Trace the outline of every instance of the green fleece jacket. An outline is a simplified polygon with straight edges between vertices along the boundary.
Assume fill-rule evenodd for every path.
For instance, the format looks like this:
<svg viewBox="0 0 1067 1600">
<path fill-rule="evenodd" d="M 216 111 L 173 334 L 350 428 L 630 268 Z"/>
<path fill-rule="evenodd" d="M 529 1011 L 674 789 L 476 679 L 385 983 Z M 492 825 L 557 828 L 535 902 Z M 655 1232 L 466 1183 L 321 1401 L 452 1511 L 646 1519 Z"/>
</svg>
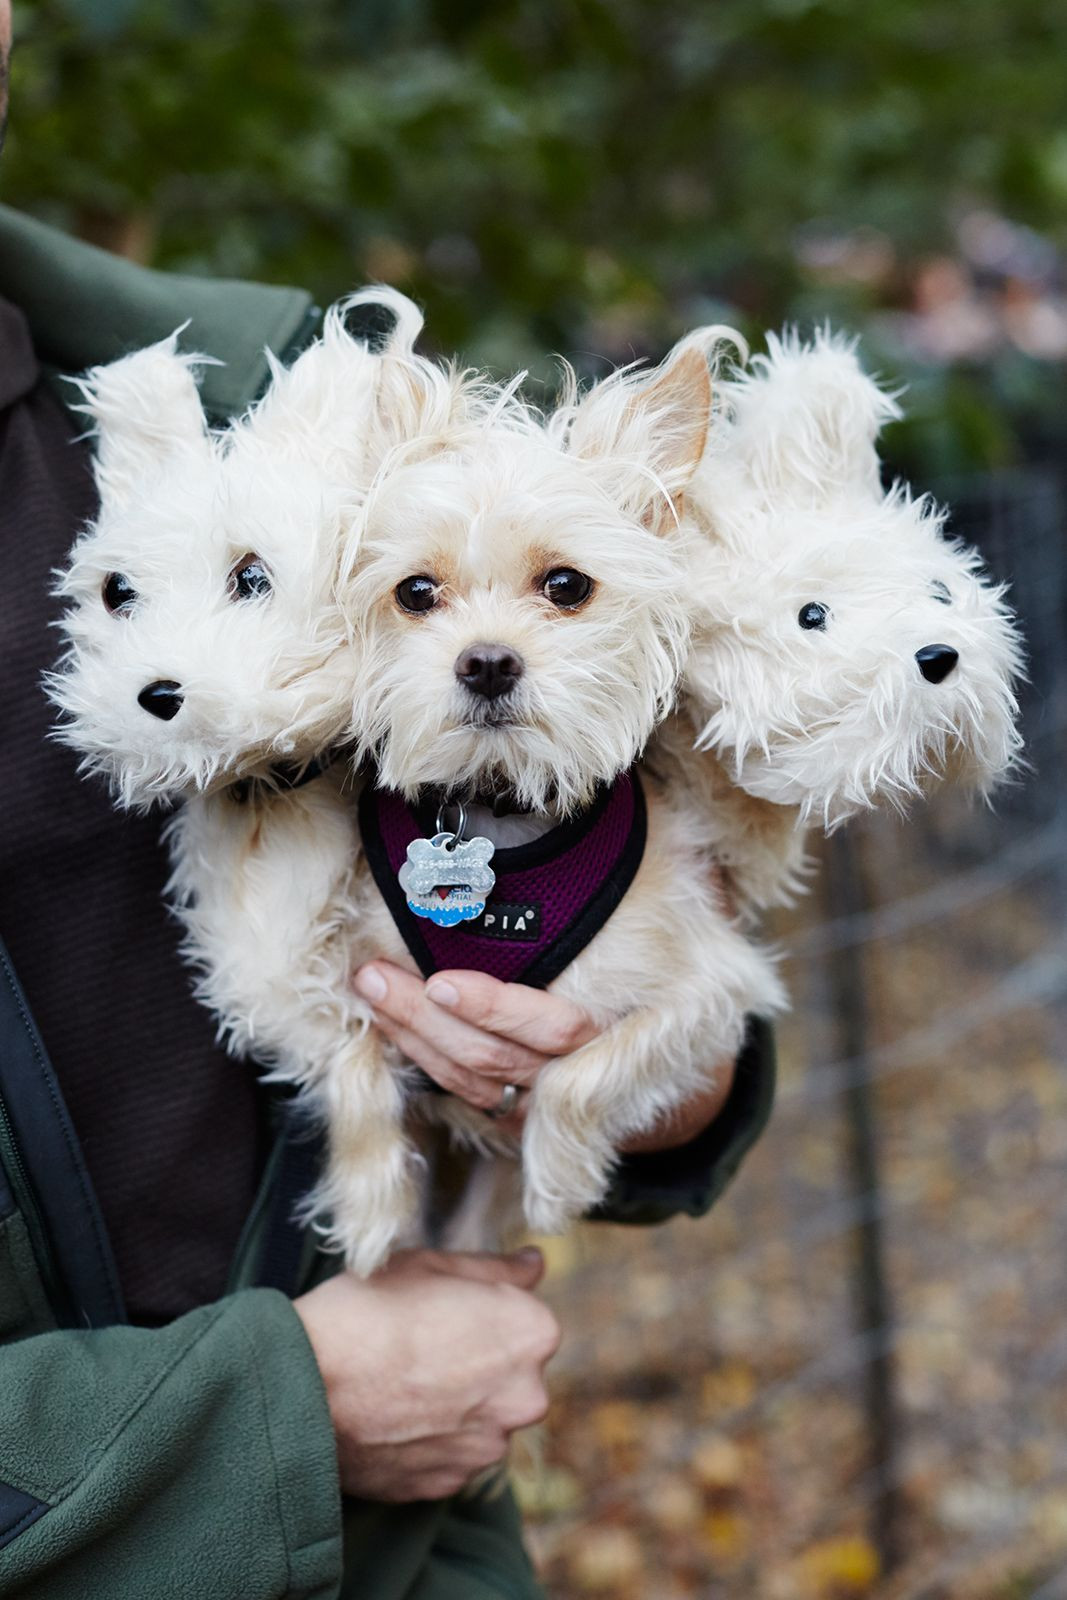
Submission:
<svg viewBox="0 0 1067 1600">
<path fill-rule="evenodd" d="M 272 1160 L 233 1267 L 230 1295 L 157 1330 L 118 1325 L 72 1326 L 57 1256 L 35 1194 L 34 1149 L 20 1144 L 0 1096 L 0 1594 L 35 1600 L 156 1600 L 263 1600 L 276 1596 L 359 1596 L 366 1600 L 530 1600 L 540 1592 L 522 1548 L 513 1502 L 500 1493 L 401 1507 L 342 1502 L 324 1388 L 299 1319 L 284 1293 L 254 1287 L 279 1160 Z M 188 345 L 225 361 L 204 374 L 205 405 L 218 420 L 247 405 L 267 381 L 266 347 L 285 359 L 313 335 L 319 315 L 302 290 L 163 275 L 130 265 L 0 207 L 0 293 L 26 313 L 40 359 L 59 373 L 72 373 L 158 339 L 188 320 Z M 682 1211 L 698 1216 L 713 1203 L 764 1126 L 774 1087 L 771 1034 L 754 1027 L 726 1110 L 702 1137 L 682 1150 L 624 1161 L 600 1218 L 652 1223 Z M 4 965 L 0 985 L 0 1054 L 42 1066 L 41 1050 L 12 973 Z M 307 1241 L 304 1254 L 305 1285 L 334 1269 Z"/>
</svg>

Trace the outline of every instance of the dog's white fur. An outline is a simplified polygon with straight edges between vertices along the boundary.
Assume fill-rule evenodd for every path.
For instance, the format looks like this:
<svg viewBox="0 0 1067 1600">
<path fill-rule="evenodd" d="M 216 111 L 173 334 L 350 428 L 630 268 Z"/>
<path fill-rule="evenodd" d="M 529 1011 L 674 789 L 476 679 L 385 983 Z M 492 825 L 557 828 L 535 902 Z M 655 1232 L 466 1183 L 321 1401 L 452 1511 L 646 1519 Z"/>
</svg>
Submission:
<svg viewBox="0 0 1067 1600">
<path fill-rule="evenodd" d="M 759 375 L 734 379 L 700 472 L 710 401 L 704 353 L 683 343 L 656 372 L 620 371 L 580 398 L 572 390 L 547 425 L 504 387 L 413 354 L 419 314 L 394 295 L 399 328 L 382 356 L 370 356 L 331 315 L 324 338 L 274 381 L 264 401 L 218 436 L 207 432 L 188 359 L 170 342 L 88 375 L 84 396 L 99 433 L 100 516 L 77 545 L 65 577 L 67 654 L 51 685 L 66 738 L 129 806 L 187 797 L 170 828 L 174 895 L 200 986 L 230 1042 L 303 1090 L 329 1130 L 329 1164 L 306 1210 L 355 1271 L 367 1273 L 419 1232 L 420 1163 L 409 1125 L 412 1079 L 350 987 L 351 968 L 376 955 L 413 966 L 357 847 L 351 769 L 339 764 L 296 790 L 271 785 L 280 759 L 301 766 L 344 740 L 376 762 L 382 782 L 412 797 L 425 784 L 456 793 L 505 786 L 528 813 L 522 826 L 545 831 L 631 765 L 661 728 L 647 768 L 649 842 L 638 876 L 608 924 L 555 982 L 603 1026 L 597 1039 L 547 1066 L 531 1092 L 522 1145 L 525 1215 L 535 1229 L 554 1232 L 604 1197 L 616 1149 L 682 1104 L 740 1044 L 746 1014 L 774 1012 L 784 1001 L 772 964 L 722 908 L 711 873 L 716 857 L 733 870 L 745 908 L 774 901 L 797 877 L 799 846 L 792 808 L 832 824 L 859 806 L 904 796 L 951 763 L 990 779 L 1015 752 L 1011 689 L 1018 647 L 1000 594 L 983 583 L 969 554 L 943 541 L 931 507 L 879 489 L 873 439 L 890 406 L 840 344 L 774 345 Z M 457 680 L 456 659 L 474 644 L 505 645 L 525 666 L 508 696 L 485 702 Z M 421 1095 L 421 1110 L 482 1151 L 508 1152 L 508 1142 L 484 1113 L 460 1101 Z M 944 639 L 961 651 L 958 684 L 926 686 L 915 667 L 914 649 Z M 552 605 L 542 584 L 559 567 L 589 575 L 593 592 L 571 612 Z M 159 678 L 182 686 L 179 716 L 160 725 L 137 704 L 139 689 Z M 271 573 L 270 594 L 235 599 L 230 574 L 253 551 Z M 435 580 L 435 607 L 413 615 L 398 602 L 397 585 L 418 574 Z M 126 614 L 107 614 L 100 588 L 113 571 L 124 572 L 139 597 Z M 821 655 L 796 624 L 796 610 L 815 599 L 830 608 Z M 952 592 L 952 632 L 930 587 L 936 579 Z M 683 667 L 689 701 L 665 726 Z M 226 786 L 253 779 L 243 802 Z M 694 716 L 706 756 L 691 751 Z"/>
<path fill-rule="evenodd" d="M 380 392 L 384 462 L 364 508 L 343 604 L 367 655 L 355 702 L 353 734 L 388 786 L 412 796 L 424 785 L 461 792 L 505 786 L 544 831 L 631 765 L 669 706 L 687 646 L 688 612 L 671 496 L 682 490 L 703 446 L 708 406 L 707 369 L 688 353 L 656 374 L 616 373 L 576 405 L 567 428 L 547 428 L 507 390 L 471 409 L 454 405 L 456 379 L 419 360 L 387 364 Z M 715 898 L 705 820 L 671 795 L 652 791 L 647 852 L 636 879 L 609 922 L 553 985 L 582 1005 L 605 1029 L 592 1043 L 547 1065 L 530 1094 L 521 1149 L 525 1220 L 538 1231 L 556 1232 L 603 1197 L 619 1145 L 684 1102 L 740 1044 L 746 1012 L 775 1010 L 782 996 L 767 956 L 738 936 Z M 359 1269 L 375 1263 L 412 1224 L 417 1200 L 402 1123 L 395 1054 L 369 1029 L 359 1078 L 326 1084 L 331 1160 L 310 1212 L 331 1218 L 330 1238 Z M 458 683 L 454 666 L 464 650 L 481 642 L 505 646 L 524 661 L 523 678 L 506 698 L 486 704 Z M 368 872 L 357 883 L 356 959 L 380 955 L 410 968 L 414 965 Z M 485 1152 L 509 1148 L 488 1116 L 457 1099 L 424 1096 L 421 1109 Z M 572 568 L 594 579 L 592 596 L 571 614 L 552 605 L 540 588 L 548 571 Z M 396 586 L 415 574 L 434 578 L 439 600 L 428 613 L 405 613 Z"/>
<path fill-rule="evenodd" d="M 883 424 L 900 413 L 896 401 L 863 372 L 853 344 L 824 331 L 806 345 L 794 336 L 768 338 L 768 353 L 718 388 L 719 404 L 706 453 L 687 500 L 697 534 L 690 553 L 699 606 L 685 682 L 689 714 L 698 724 L 698 742 L 722 761 L 730 779 L 754 797 L 795 809 L 801 825 L 816 820 L 829 830 L 862 809 L 884 804 L 900 808 L 942 777 L 988 792 L 1012 765 L 1019 752 L 1014 685 L 1022 671 L 1021 642 L 1002 587 L 987 580 L 976 552 L 943 534 L 944 513 L 927 497 L 916 498 L 900 483 L 883 490 L 875 441 Z M 941 683 L 925 681 L 915 652 L 937 643 L 958 650 L 959 662 Z M 815 601 L 827 609 L 826 628 L 804 630 L 798 623 L 802 608 Z"/>
<path fill-rule="evenodd" d="M 215 437 L 204 426 L 192 370 L 173 340 L 88 375 L 85 406 L 97 426 L 101 510 L 64 574 L 66 653 L 50 689 L 63 714 L 60 733 L 128 806 L 186 797 L 170 825 L 174 897 L 204 998 L 233 1048 L 253 1052 L 277 1079 L 298 1083 L 329 1129 L 329 1167 L 307 1211 L 355 1270 L 366 1274 L 419 1229 L 420 1161 L 404 1126 L 410 1079 L 349 985 L 352 967 L 377 954 L 412 964 L 358 852 L 350 769 L 337 765 L 296 790 L 272 786 L 270 769 L 281 759 L 299 766 L 348 736 L 378 760 L 384 781 L 402 789 L 508 783 L 543 829 L 632 763 L 670 704 L 689 638 L 674 503 L 703 447 L 708 407 L 706 366 L 690 353 L 656 374 L 618 373 L 573 407 L 566 430 L 548 428 L 505 387 L 421 359 L 410 350 L 418 316 L 404 304 L 390 350 L 373 358 L 346 336 L 340 314 L 252 412 Z M 734 932 L 714 896 L 703 819 L 667 795 L 651 793 L 647 857 L 621 908 L 558 983 L 608 1028 L 599 1040 L 546 1069 L 533 1096 L 524 1139 L 527 1217 L 536 1228 L 557 1229 L 604 1194 L 617 1145 L 685 1099 L 739 1043 L 747 1011 L 774 1009 L 781 995 L 768 959 Z M 524 679 L 501 722 L 459 689 L 452 664 L 467 643 L 507 641 L 527 662 Z M 546 570 L 573 565 L 596 580 L 594 596 L 573 616 L 558 611 L 537 588 Z M 507 1146 L 490 1120 L 470 1107 L 426 1096 L 430 1110 L 484 1150 Z M 442 603 L 427 617 L 403 614 L 393 595 L 399 580 L 425 570 L 442 579 Z M 272 572 L 272 593 L 237 602 L 228 584 L 235 561 L 254 550 Z M 137 704 L 139 689 L 156 679 L 180 683 L 184 703 L 174 721 L 159 723 Z M 123 571 L 139 596 L 127 614 L 108 615 L 100 596 L 107 573 Z M 252 778 L 241 801 L 229 785 Z"/>
</svg>

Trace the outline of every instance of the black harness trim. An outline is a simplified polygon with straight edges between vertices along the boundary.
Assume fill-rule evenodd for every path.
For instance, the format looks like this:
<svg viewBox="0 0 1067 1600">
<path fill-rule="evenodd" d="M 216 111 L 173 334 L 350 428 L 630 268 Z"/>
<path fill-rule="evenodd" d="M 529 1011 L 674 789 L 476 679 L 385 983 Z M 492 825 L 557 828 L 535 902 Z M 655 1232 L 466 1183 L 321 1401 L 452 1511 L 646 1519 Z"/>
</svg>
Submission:
<svg viewBox="0 0 1067 1600">
<path fill-rule="evenodd" d="M 647 838 L 647 805 L 637 769 L 632 770 L 634 811 L 628 839 L 611 875 L 604 880 L 560 935 L 520 973 L 516 981 L 535 988 L 547 988 L 591 941 L 609 919 L 631 885 L 643 859 Z M 439 969 L 423 935 L 421 920 L 412 914 L 387 853 L 381 831 L 376 788 L 369 780 L 360 796 L 358 814 L 364 849 L 375 882 L 409 951 L 426 979 Z M 540 837 L 522 845 L 496 850 L 492 865 L 499 877 L 552 861 L 579 842 L 595 826 L 611 799 L 612 786 L 601 785 L 591 805 Z M 437 807 L 430 798 L 420 799 L 413 812 L 426 835 L 433 834 Z"/>
<path fill-rule="evenodd" d="M 315 780 L 336 763 L 341 757 L 349 752 L 349 746 L 338 746 L 305 763 L 281 763 L 271 768 L 266 776 L 241 779 L 230 785 L 227 791 L 236 804 L 245 804 L 253 791 L 287 792 L 298 789 Z"/>
</svg>

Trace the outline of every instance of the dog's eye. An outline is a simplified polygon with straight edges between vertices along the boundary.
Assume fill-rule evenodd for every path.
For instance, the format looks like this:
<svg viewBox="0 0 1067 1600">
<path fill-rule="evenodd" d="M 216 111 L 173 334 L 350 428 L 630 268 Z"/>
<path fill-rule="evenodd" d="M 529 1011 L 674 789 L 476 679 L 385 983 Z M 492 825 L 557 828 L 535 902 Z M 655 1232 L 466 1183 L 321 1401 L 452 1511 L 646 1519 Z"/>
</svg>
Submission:
<svg viewBox="0 0 1067 1600">
<path fill-rule="evenodd" d="M 272 579 L 264 562 L 254 553 L 247 553 L 234 565 L 229 575 L 227 593 L 231 599 L 240 600 L 263 597 L 270 594 L 273 589 Z"/>
<path fill-rule="evenodd" d="M 952 604 L 952 599 L 951 592 L 946 584 L 940 580 L 933 580 L 931 584 L 931 594 L 933 598 L 943 604 L 948 605 Z"/>
<path fill-rule="evenodd" d="M 137 593 L 129 579 L 121 573 L 109 573 L 105 579 L 102 589 L 102 598 L 107 611 L 113 615 L 128 614 L 133 608 L 138 598 Z"/>
<path fill-rule="evenodd" d="M 541 584 L 542 592 L 553 604 L 562 609 L 574 609 L 586 601 L 593 590 L 593 582 L 590 577 L 574 569 L 560 568 L 549 572 Z"/>
<path fill-rule="evenodd" d="M 817 602 L 809 602 L 803 606 L 798 614 L 798 622 L 800 627 L 805 630 L 825 630 L 829 614 L 829 608 L 824 604 Z"/>
<path fill-rule="evenodd" d="M 408 612 L 417 613 L 427 612 L 436 605 L 438 596 L 438 585 L 433 577 L 423 574 L 410 577 L 398 584 L 395 590 L 395 597 L 399 605 Z"/>
</svg>

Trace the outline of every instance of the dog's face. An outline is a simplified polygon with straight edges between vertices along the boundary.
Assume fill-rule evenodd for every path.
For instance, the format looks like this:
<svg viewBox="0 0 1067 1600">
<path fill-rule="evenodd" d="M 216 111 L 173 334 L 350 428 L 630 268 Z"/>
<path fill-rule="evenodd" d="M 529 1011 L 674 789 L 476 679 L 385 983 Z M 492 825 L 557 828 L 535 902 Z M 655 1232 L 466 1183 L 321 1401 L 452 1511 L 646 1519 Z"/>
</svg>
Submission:
<svg viewBox="0 0 1067 1600">
<path fill-rule="evenodd" d="M 732 417 L 700 473 L 692 498 L 703 537 L 693 545 L 701 615 L 687 672 L 689 693 L 706 719 L 703 743 L 720 753 L 743 788 L 833 825 L 859 809 L 886 802 L 898 805 L 945 776 L 986 791 L 1009 766 L 1019 750 L 1013 683 L 1021 671 L 1020 641 L 1001 589 L 986 581 L 976 554 L 942 536 L 942 518 L 931 502 L 880 489 L 874 440 L 879 424 L 894 408 L 861 371 L 851 351 L 824 339 L 811 350 L 775 344 L 760 376 L 739 385 Z"/>
<path fill-rule="evenodd" d="M 81 753 L 83 768 L 105 774 L 122 804 L 144 805 L 260 771 L 277 761 L 307 761 L 345 733 L 351 701 L 352 655 L 335 591 L 341 555 L 357 507 L 360 453 L 373 401 L 379 361 L 346 334 L 335 316 L 322 339 L 286 371 L 278 370 L 261 405 L 218 435 L 207 432 L 191 368 L 171 340 L 92 373 L 86 385 L 88 408 L 98 425 L 99 515 L 77 542 L 59 588 L 70 604 L 63 623 L 67 651 L 48 688 L 64 716 L 57 735 Z"/>
<path fill-rule="evenodd" d="M 525 809 L 542 809 L 553 799 L 565 810 L 588 801 L 599 781 L 608 781 L 631 764 L 672 699 L 689 627 L 682 571 L 665 519 L 649 512 L 660 493 L 653 480 L 671 475 L 674 492 L 694 465 L 703 442 L 708 403 L 706 368 L 698 361 L 677 372 L 592 394 L 575 409 L 572 430 L 553 434 L 516 410 L 498 409 L 479 424 L 438 436 L 386 470 L 368 502 L 348 604 L 354 629 L 367 647 L 353 724 L 386 785 L 412 795 L 424 784 L 459 793 L 507 789 Z M 619 475 L 618 416 L 642 443 L 643 463 L 635 476 L 632 457 Z M 655 426 L 658 412 L 670 412 L 671 428 Z M 629 415 L 634 406 L 652 426 L 644 428 Z"/>
</svg>

